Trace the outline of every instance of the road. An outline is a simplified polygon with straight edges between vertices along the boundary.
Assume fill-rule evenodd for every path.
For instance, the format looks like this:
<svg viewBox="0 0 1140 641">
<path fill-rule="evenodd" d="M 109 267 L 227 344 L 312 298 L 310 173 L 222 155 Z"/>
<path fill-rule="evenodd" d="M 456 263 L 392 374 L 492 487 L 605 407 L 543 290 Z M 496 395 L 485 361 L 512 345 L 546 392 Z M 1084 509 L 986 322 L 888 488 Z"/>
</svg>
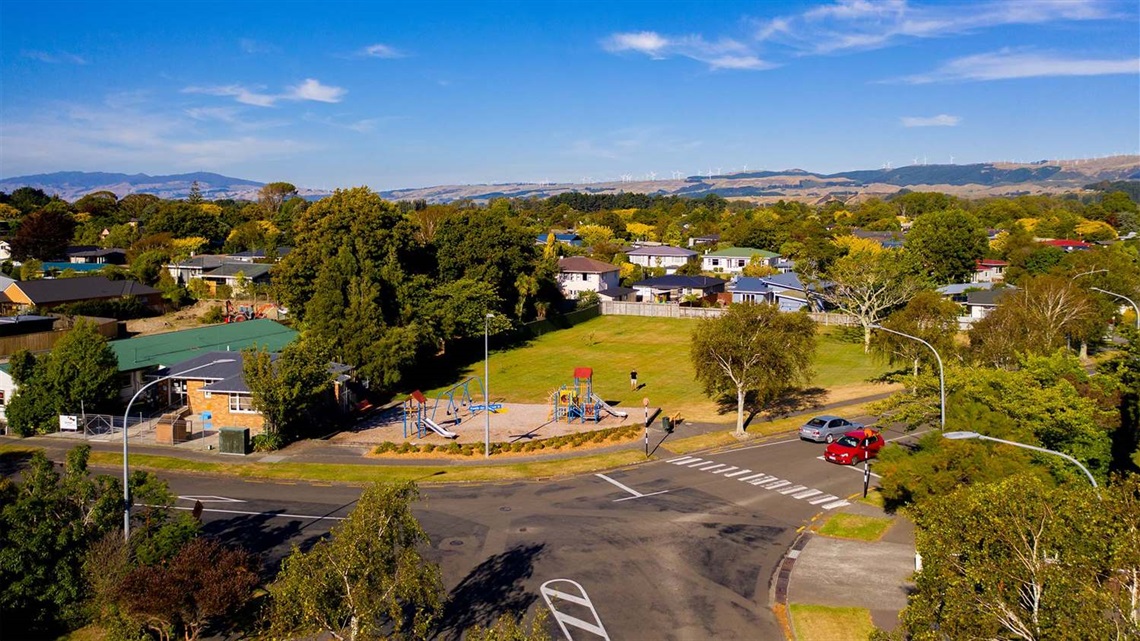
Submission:
<svg viewBox="0 0 1140 641">
<path fill-rule="evenodd" d="M 502 612 L 520 612 L 542 602 L 538 587 L 549 579 L 572 579 L 584 587 L 611 639 L 784 638 L 768 602 L 773 572 L 800 528 L 818 514 L 836 508 L 862 488 L 862 470 L 828 464 L 819 458 L 825 446 L 787 438 L 715 454 L 673 457 L 620 471 L 550 481 L 471 486 L 425 486 L 416 512 L 433 543 L 428 556 L 439 563 L 451 598 L 438 633 L 441 638 L 459 638 L 459 632 L 475 623 L 488 623 Z M 297 483 L 288 485 L 191 476 L 164 475 L 185 510 L 202 499 L 206 531 L 264 554 L 271 568 L 295 545 L 306 549 L 351 510 L 359 493 L 358 488 Z M 598 638 L 578 630 L 575 639 Z"/>
</svg>

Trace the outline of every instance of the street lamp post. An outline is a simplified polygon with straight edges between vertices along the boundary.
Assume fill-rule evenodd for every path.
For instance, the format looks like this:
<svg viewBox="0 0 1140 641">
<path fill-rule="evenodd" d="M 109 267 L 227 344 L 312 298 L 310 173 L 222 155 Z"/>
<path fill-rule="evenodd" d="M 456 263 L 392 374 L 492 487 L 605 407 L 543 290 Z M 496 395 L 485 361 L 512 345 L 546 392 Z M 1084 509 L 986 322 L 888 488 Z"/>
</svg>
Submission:
<svg viewBox="0 0 1140 641">
<path fill-rule="evenodd" d="M 1132 305 L 1136 314 L 1136 328 L 1140 331 L 1140 308 L 1134 300 L 1130 298 L 1120 294 L 1095 287 L 1090 287 L 1091 290 L 1099 292 L 1125 300 Z"/>
<path fill-rule="evenodd" d="M 960 440 L 975 439 L 991 441 L 1040 452 L 1056 455 L 1066 459 L 1076 465 L 1086 476 L 1092 485 L 1099 500 L 1100 496 L 1098 485 L 1095 479 L 1086 467 L 1073 457 L 1064 453 L 1040 447 L 983 435 L 975 432 L 967 431 L 944 432 L 942 437 L 953 440 Z"/>
<path fill-rule="evenodd" d="M 490 415 L 489 392 L 489 320 L 494 317 L 494 313 L 485 313 L 485 356 L 484 360 L 485 366 L 483 390 L 484 394 L 485 432 L 485 458 L 489 458 L 490 452 Z"/>
<path fill-rule="evenodd" d="M 128 423 L 131 406 L 141 393 L 146 389 L 160 382 L 217 364 L 232 362 L 236 359 L 219 359 L 177 373 L 173 373 L 155 380 L 140 387 L 128 402 L 124 416 L 123 437 L 123 485 L 124 507 L 124 538 L 129 541 L 130 519 L 131 504 L 130 499 L 129 476 L 128 429 Z"/>
<path fill-rule="evenodd" d="M 871 325 L 871 329 L 878 329 L 914 340 L 924 345 L 934 353 L 939 367 L 940 397 L 940 424 L 943 431 L 945 427 L 945 387 L 943 363 L 936 349 L 929 343 L 921 338 L 878 325 Z"/>
</svg>

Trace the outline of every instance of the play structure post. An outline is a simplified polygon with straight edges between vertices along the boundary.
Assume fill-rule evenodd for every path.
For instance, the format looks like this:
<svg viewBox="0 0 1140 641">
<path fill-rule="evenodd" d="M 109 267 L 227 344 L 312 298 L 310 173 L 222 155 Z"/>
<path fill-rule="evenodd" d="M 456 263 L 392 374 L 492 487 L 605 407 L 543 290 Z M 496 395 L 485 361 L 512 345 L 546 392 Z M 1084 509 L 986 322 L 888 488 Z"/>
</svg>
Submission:
<svg viewBox="0 0 1140 641">
<path fill-rule="evenodd" d="M 648 411 L 649 401 L 648 397 L 643 397 L 643 404 L 645 416 L 644 427 L 645 453 L 647 459 L 649 455 L 648 442 L 648 424 L 649 426 Z"/>
</svg>

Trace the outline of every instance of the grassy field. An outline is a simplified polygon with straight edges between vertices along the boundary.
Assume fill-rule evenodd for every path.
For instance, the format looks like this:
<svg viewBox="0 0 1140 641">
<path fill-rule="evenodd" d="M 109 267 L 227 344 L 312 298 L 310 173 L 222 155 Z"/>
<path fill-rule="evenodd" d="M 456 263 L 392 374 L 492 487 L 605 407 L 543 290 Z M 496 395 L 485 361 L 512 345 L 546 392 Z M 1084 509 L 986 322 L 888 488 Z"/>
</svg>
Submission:
<svg viewBox="0 0 1140 641">
<path fill-rule="evenodd" d="M 819 530 L 820 534 L 828 536 L 866 541 L 878 541 L 893 523 L 893 519 L 844 513 L 836 513 Z"/>
<path fill-rule="evenodd" d="M 869 610 L 855 607 L 832 607 L 816 605 L 791 604 L 789 609 L 796 637 L 799 641 L 865 641 L 873 630 L 873 626 Z"/>
<path fill-rule="evenodd" d="M 490 395 L 505 402 L 544 403 L 559 386 L 572 384 L 574 367 L 592 367 L 595 393 L 624 407 L 640 407 L 642 398 L 649 398 L 651 406 L 661 407 L 669 414 L 680 412 L 685 419 L 698 421 L 729 422 L 733 415 L 718 415 L 715 403 L 709 400 L 695 381 L 689 354 L 690 335 L 697 320 L 615 316 L 602 316 L 565 330 L 545 334 L 524 347 L 490 354 Z M 838 340 L 832 331 L 823 331 L 820 336 L 815 364 L 814 386 L 833 389 L 862 383 L 885 372 L 888 368 L 863 353 L 861 345 Z M 629 390 L 629 372 L 635 369 L 644 388 L 637 391 Z M 468 368 L 464 375 L 483 375 L 483 362 L 479 361 Z M 429 397 L 442 390 L 428 390 Z"/>
</svg>

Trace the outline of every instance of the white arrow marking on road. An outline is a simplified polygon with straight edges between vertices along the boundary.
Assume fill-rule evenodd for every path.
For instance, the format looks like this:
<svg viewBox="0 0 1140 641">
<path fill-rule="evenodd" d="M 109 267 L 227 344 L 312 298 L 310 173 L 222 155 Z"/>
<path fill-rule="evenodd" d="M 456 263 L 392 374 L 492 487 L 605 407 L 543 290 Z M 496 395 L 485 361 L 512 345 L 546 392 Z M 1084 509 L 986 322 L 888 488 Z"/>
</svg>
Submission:
<svg viewBox="0 0 1140 641">
<path fill-rule="evenodd" d="M 659 491 L 647 494 L 643 494 L 601 473 L 594 474 L 595 475 L 630 493 L 632 496 L 614 500 L 614 502 L 618 502 L 655 495 L 668 492 L 668 490 Z"/>
<path fill-rule="evenodd" d="M 211 495 L 189 495 L 185 496 L 178 496 L 178 500 L 195 501 L 199 501 L 203 503 L 244 503 L 245 501 L 231 498 Z"/>
</svg>

